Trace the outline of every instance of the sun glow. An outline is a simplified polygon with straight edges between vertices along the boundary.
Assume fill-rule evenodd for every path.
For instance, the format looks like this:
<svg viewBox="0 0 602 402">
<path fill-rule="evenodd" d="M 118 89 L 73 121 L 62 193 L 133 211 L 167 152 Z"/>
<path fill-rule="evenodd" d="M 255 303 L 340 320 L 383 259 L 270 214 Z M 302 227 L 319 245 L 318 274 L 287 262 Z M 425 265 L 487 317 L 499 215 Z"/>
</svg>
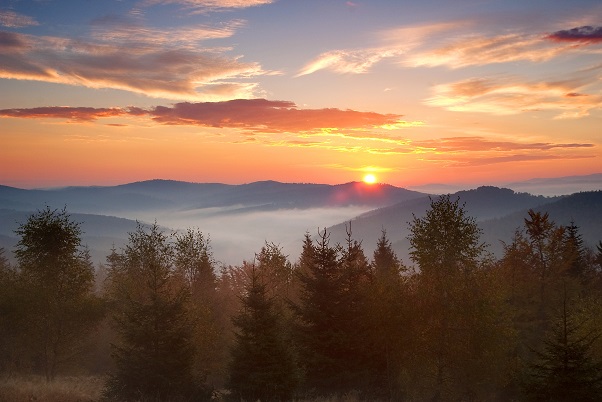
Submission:
<svg viewBox="0 0 602 402">
<path fill-rule="evenodd" d="M 367 174 L 363 176 L 363 181 L 368 184 L 372 184 L 376 183 L 377 180 L 375 175 L 371 174 Z"/>
</svg>

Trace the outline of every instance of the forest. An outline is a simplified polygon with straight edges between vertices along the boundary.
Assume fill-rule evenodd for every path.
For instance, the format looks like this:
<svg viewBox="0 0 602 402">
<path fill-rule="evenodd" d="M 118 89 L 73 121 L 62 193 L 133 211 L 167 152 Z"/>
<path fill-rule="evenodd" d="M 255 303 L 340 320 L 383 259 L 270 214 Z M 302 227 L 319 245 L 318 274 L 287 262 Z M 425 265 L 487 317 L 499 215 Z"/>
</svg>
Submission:
<svg viewBox="0 0 602 402">
<path fill-rule="evenodd" d="M 602 240 L 593 250 L 585 246 L 577 221 L 565 226 L 556 224 L 548 213 L 529 210 L 511 240 L 503 245 L 503 256 L 495 258 L 481 238 L 482 231 L 458 199 L 448 195 L 432 199 L 426 214 L 399 225 L 409 225 L 409 261 L 400 261 L 383 229 L 372 255 L 365 255 L 362 242 L 354 240 L 352 222 L 347 225 L 347 239 L 341 243 L 331 242 L 327 229 L 305 234 L 300 258 L 291 262 L 277 243 L 266 242 L 253 259 L 235 266 L 216 263 L 209 235 L 196 228 L 168 234 L 158 225 L 139 224 L 124 247 L 107 251 L 106 263 L 95 265 L 82 241 L 81 223 L 73 220 L 67 209 L 40 209 L 19 225 L 14 264 L 0 252 L 0 400 L 33 400 L 18 380 L 36 376 L 48 384 L 56 384 L 67 378 L 96 382 L 98 392 L 84 400 L 121 401 L 360 401 L 602 401 Z M 53 400 L 68 401 L 64 394 Z"/>
</svg>

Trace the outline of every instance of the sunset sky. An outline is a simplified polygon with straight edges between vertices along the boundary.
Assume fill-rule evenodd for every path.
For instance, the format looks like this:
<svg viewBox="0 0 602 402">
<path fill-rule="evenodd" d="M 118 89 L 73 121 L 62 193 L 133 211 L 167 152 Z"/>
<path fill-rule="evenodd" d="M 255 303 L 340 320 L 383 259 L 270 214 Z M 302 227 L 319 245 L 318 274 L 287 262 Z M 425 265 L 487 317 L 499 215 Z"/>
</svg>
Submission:
<svg viewBox="0 0 602 402">
<path fill-rule="evenodd" d="M 109 185 L 158 178 L 198 182 L 245 183 L 262 180 L 335 184 L 358 180 L 370 172 L 380 181 L 403 187 L 432 183 L 494 184 L 537 178 L 602 173 L 602 2 L 598 0 L 342 0 L 1 0 L 0 9 L 0 184 L 25 188 L 77 185 Z"/>
</svg>

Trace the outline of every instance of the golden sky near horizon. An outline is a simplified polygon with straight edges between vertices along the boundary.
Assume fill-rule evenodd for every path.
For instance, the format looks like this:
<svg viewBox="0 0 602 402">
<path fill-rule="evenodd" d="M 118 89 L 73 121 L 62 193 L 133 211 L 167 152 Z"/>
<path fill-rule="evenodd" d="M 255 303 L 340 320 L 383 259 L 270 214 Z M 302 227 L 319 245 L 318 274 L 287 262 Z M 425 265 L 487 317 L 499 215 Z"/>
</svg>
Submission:
<svg viewBox="0 0 602 402">
<path fill-rule="evenodd" d="M 157 178 L 202 182 L 243 183 L 262 180 L 332 184 L 358 180 L 371 173 L 377 180 L 399 186 L 439 183 L 495 184 L 541 177 L 580 175 L 602 172 L 602 5 L 599 1 L 429 0 L 418 2 L 393 1 L 193 0 L 149 0 L 100 2 L 12 0 L 0 6 L 0 184 L 26 188 L 72 185 L 107 185 Z"/>
</svg>

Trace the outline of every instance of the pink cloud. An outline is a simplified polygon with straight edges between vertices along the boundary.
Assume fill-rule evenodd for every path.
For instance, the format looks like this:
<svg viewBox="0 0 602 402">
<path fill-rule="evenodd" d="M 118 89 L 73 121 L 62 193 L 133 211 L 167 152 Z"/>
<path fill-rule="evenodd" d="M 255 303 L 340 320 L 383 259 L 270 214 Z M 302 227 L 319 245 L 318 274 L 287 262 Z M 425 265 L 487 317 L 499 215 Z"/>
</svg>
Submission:
<svg viewBox="0 0 602 402">
<path fill-rule="evenodd" d="M 0 11 L 0 26 L 12 28 L 20 28 L 30 26 L 35 26 L 40 25 L 34 18 L 24 15 L 9 10 Z"/>
<path fill-rule="evenodd" d="M 225 102 L 179 103 L 169 106 L 159 106 L 148 109 L 143 109 L 134 107 L 126 108 L 51 107 L 42 107 L 26 109 L 10 109 L 0 110 L 0 116 L 19 118 L 60 118 L 78 121 L 92 121 L 100 118 L 132 116 L 148 116 L 157 123 L 171 125 L 195 125 L 199 126 L 237 128 L 257 132 L 270 133 L 293 132 L 314 132 L 323 129 L 366 129 L 399 123 L 399 115 L 386 114 L 329 108 L 323 109 L 298 109 L 292 101 L 271 101 L 263 99 L 239 99 Z"/>
<path fill-rule="evenodd" d="M 145 0 L 144 5 L 149 6 L 161 4 L 166 5 L 172 4 L 179 5 L 196 13 L 202 13 L 211 11 L 215 11 L 246 8 L 264 5 L 273 3 L 276 0 Z"/>
<path fill-rule="evenodd" d="M 428 105 L 441 107 L 454 111 L 487 113 L 501 115 L 506 115 L 537 111 L 550 111 L 558 113 L 554 118 L 578 118 L 586 116 L 593 110 L 602 108 L 602 96 L 596 93 L 596 71 L 594 70 L 577 73 L 574 78 L 567 78 L 561 81 L 551 81 L 529 82 L 512 77 L 482 78 L 465 80 L 434 87 L 435 95 L 425 101 Z M 587 93 L 585 89 L 590 89 L 591 93 Z"/>
<path fill-rule="evenodd" d="M 327 128 L 343 129 L 348 128 L 366 128 L 398 123 L 400 116 L 396 115 L 329 108 L 323 109 L 298 109 L 293 102 L 285 101 L 271 101 L 263 99 L 240 99 L 231 101 L 212 103 L 179 103 L 171 107 L 159 106 L 149 112 L 154 120 L 163 124 L 187 124 L 218 127 L 228 127 L 243 128 L 266 132 L 287 132 L 312 131 Z"/>
<path fill-rule="evenodd" d="M 117 108 L 102 108 L 80 107 L 38 107 L 26 109 L 8 109 L 0 110 L 0 116 L 4 117 L 25 118 L 60 118 L 75 121 L 93 121 L 99 118 L 116 117 L 128 114 L 128 110 Z"/>
</svg>

